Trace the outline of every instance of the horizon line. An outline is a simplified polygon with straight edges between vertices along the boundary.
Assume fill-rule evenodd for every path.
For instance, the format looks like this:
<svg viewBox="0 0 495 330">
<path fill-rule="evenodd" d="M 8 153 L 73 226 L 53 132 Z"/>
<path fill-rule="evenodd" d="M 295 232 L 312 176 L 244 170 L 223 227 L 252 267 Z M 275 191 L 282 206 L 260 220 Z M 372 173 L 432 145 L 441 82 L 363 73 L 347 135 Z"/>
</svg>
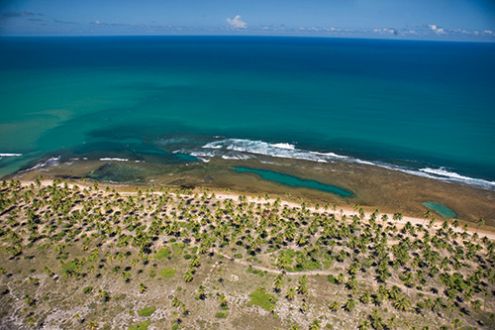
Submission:
<svg viewBox="0 0 495 330">
<path fill-rule="evenodd" d="M 317 39 L 335 39 L 366 40 L 389 41 L 405 41 L 441 43 L 475 43 L 488 44 L 495 43 L 495 39 L 447 39 L 425 38 L 393 38 L 362 36 L 340 36 L 318 35 L 289 35 L 248 34 L 103 34 L 99 35 L 83 34 L 74 34 L 58 35 L 50 34 L 40 35 L 22 34 L 16 35 L 12 34 L 8 35 L 0 35 L 0 39 L 3 38 L 127 38 L 131 37 L 138 38 L 169 37 L 177 38 L 184 37 L 200 37 L 209 38 L 214 37 L 263 38 L 278 38 Z"/>
</svg>

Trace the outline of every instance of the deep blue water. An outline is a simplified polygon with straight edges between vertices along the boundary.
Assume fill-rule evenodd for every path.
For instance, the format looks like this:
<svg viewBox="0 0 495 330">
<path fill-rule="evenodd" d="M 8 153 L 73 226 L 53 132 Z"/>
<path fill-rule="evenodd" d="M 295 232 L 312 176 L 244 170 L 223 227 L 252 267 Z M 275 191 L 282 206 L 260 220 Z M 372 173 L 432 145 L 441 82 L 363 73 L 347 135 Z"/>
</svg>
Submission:
<svg viewBox="0 0 495 330">
<path fill-rule="evenodd" d="M 288 143 L 300 151 L 330 152 L 415 171 L 419 174 L 469 181 L 468 177 L 486 180 L 470 182 L 490 187 L 495 179 L 495 44 L 303 38 L 232 37 L 139 37 L 101 38 L 0 38 L 0 153 L 21 153 L 22 157 L 1 157 L 0 174 L 12 172 L 48 154 L 98 157 L 102 155 L 131 158 L 153 157 L 159 161 L 185 161 L 183 155 L 206 150 L 200 147 L 209 142 L 233 138 L 272 143 Z M 278 153 L 287 149 L 274 148 L 273 152 Z M 225 151 L 233 149 L 224 142 Z M 178 149 L 184 154 L 174 154 Z"/>
</svg>

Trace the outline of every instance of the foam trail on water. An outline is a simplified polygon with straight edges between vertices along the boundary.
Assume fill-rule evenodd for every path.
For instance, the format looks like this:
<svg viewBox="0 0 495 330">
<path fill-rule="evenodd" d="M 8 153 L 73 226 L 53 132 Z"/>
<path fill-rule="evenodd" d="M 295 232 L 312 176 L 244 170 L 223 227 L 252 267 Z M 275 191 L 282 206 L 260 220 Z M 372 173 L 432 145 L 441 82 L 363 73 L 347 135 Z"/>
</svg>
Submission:
<svg viewBox="0 0 495 330">
<path fill-rule="evenodd" d="M 0 158 L 7 157 L 20 157 L 23 155 L 20 153 L 0 153 Z"/>
<path fill-rule="evenodd" d="M 103 158 L 98 159 L 101 161 L 112 161 L 123 162 L 127 162 L 130 160 L 126 158 L 117 158 L 105 157 Z"/>
</svg>

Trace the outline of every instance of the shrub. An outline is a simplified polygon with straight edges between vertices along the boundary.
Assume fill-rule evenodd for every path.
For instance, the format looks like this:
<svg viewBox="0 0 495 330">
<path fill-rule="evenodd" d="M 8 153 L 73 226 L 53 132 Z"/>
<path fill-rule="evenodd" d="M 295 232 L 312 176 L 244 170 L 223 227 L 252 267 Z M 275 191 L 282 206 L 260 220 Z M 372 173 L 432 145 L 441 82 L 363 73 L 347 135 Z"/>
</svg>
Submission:
<svg viewBox="0 0 495 330">
<path fill-rule="evenodd" d="M 156 308 L 157 307 L 151 306 L 143 308 L 139 310 L 138 311 L 138 315 L 142 317 L 146 317 L 150 316 L 155 312 Z"/>
</svg>

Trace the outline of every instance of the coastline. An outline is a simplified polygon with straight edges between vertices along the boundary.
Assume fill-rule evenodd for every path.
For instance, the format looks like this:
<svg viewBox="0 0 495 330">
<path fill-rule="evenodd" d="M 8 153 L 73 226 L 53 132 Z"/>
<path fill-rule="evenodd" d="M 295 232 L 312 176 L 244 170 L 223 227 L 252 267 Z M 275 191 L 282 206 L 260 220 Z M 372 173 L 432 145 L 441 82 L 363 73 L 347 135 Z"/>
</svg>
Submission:
<svg viewBox="0 0 495 330">
<path fill-rule="evenodd" d="M 387 217 L 387 223 L 396 224 L 400 229 L 409 223 L 414 226 L 419 225 L 426 226 L 433 231 L 441 228 L 443 224 L 448 219 L 442 219 L 433 215 L 429 217 L 418 217 L 400 214 L 400 219 L 394 219 L 394 213 L 382 212 L 371 207 L 362 207 L 358 206 L 352 207 L 348 205 L 324 205 L 317 203 L 313 205 L 310 200 L 305 200 L 302 198 L 296 198 L 300 201 L 295 200 L 281 199 L 281 196 L 272 196 L 265 194 L 265 196 L 215 188 L 195 187 L 189 194 L 177 192 L 177 195 L 191 196 L 204 193 L 214 194 L 217 199 L 222 201 L 231 200 L 236 201 L 242 199 L 249 203 L 264 204 L 272 204 L 278 201 L 282 207 L 297 208 L 306 208 L 312 212 L 323 214 L 328 211 L 332 211 L 342 217 L 351 217 L 358 215 L 361 210 L 366 220 L 371 218 L 374 213 Z M 98 182 L 83 182 L 76 180 L 62 180 L 59 184 L 66 184 L 70 188 L 77 187 L 81 189 L 90 189 L 96 184 L 101 185 L 100 190 L 113 189 L 117 191 L 124 196 L 137 196 L 140 191 L 142 191 L 143 186 L 139 185 L 133 185 Z M 471 222 L 457 219 L 458 225 L 451 227 L 454 232 L 460 233 L 466 231 L 472 234 L 477 233 L 481 238 L 486 237 L 491 240 L 495 240 L 495 227 L 485 225 L 481 226 L 479 225 L 475 226 Z M 161 195 L 165 194 L 163 188 L 167 189 L 172 187 L 161 187 L 163 190 L 148 188 L 147 193 Z M 49 186 L 54 184 L 55 180 L 49 179 L 44 179 L 40 181 L 41 186 Z M 36 184 L 36 181 L 26 180 L 20 180 L 22 186 L 27 187 Z"/>
<path fill-rule="evenodd" d="M 144 161 L 139 162 L 131 161 L 127 162 L 92 160 L 76 160 L 43 166 L 30 171 L 20 172 L 10 177 L 33 181 L 36 177 L 85 180 L 134 185 L 144 187 L 155 187 L 166 186 L 191 188 L 200 187 L 210 189 L 231 190 L 249 194 L 262 194 L 267 193 L 288 200 L 302 198 L 312 202 L 332 204 L 353 207 L 357 205 L 369 209 L 379 209 L 384 212 L 391 213 L 400 212 L 420 219 L 428 210 L 422 203 L 430 200 L 446 205 L 457 213 L 459 219 L 475 224 L 482 218 L 487 226 L 495 226 L 495 192 L 460 184 L 448 183 L 364 164 L 359 164 L 336 161 L 329 163 L 316 163 L 311 161 L 263 157 L 256 159 L 239 160 L 214 157 L 209 162 L 178 164 L 162 164 L 158 162 Z M 254 174 L 235 173 L 232 169 L 236 166 L 244 166 L 263 169 L 311 180 L 344 188 L 353 192 L 354 196 L 350 198 L 342 198 L 333 194 L 311 189 L 286 186 L 265 180 Z"/>
</svg>

